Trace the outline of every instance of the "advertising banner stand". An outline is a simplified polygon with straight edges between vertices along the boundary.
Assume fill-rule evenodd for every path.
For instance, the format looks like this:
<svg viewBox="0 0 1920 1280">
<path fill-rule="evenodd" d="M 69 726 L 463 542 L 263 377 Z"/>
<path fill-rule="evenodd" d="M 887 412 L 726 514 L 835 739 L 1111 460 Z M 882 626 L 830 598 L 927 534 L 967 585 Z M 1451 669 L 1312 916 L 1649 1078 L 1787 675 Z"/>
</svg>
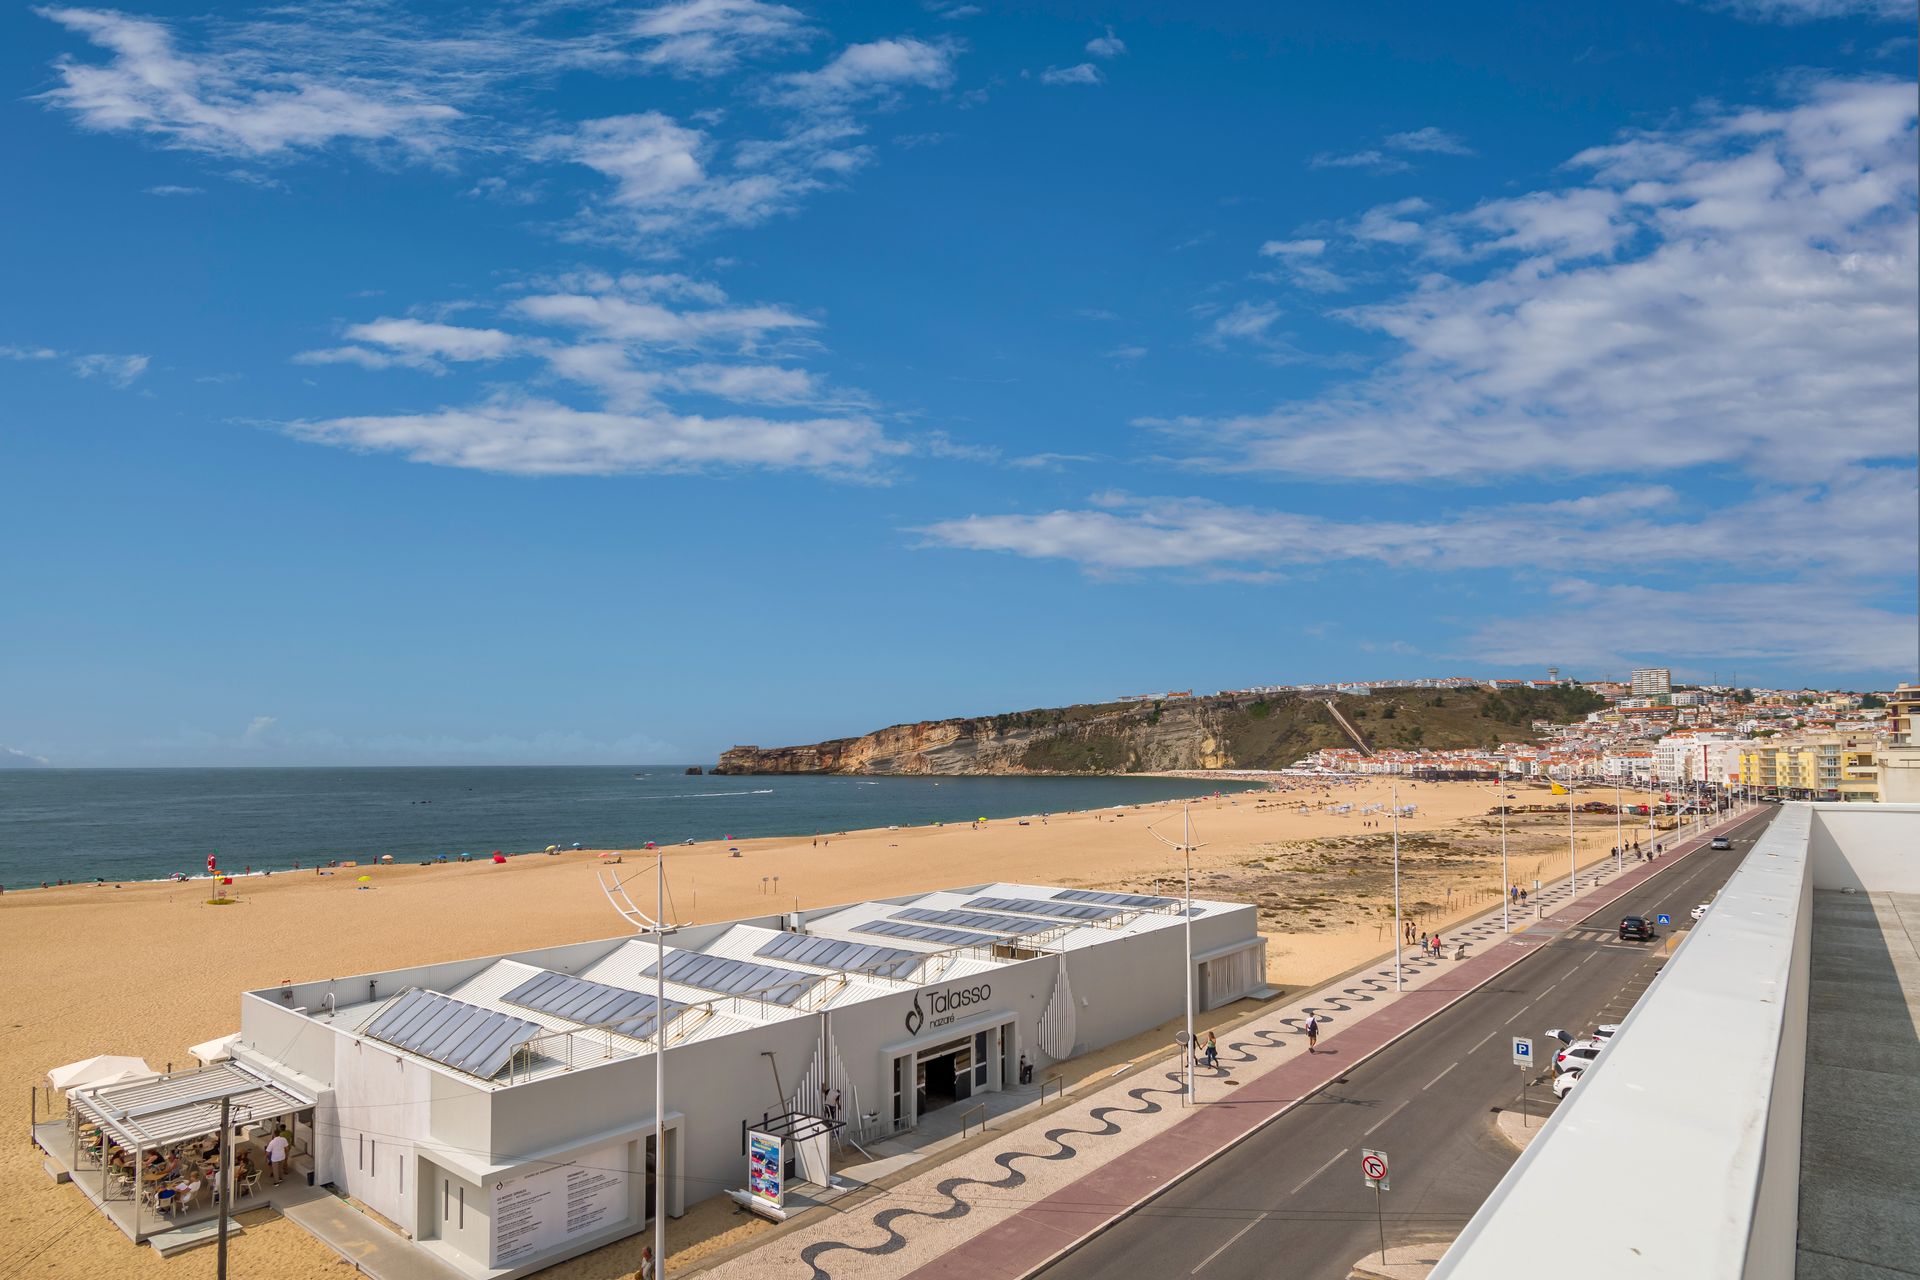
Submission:
<svg viewBox="0 0 1920 1280">
<path fill-rule="evenodd" d="M 747 1136 L 748 1183 L 747 1187 L 749 1207 L 777 1220 L 784 1220 L 785 1178 L 785 1158 L 784 1141 L 779 1135 L 752 1129 Z"/>
</svg>

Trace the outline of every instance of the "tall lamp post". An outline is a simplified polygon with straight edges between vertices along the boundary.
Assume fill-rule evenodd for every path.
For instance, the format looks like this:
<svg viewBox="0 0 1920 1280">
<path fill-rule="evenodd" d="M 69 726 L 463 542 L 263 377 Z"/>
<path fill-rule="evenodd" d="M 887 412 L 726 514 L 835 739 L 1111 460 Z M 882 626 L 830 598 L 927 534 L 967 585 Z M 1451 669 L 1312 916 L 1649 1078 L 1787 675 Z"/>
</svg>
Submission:
<svg viewBox="0 0 1920 1280">
<path fill-rule="evenodd" d="M 1399 822 L 1400 810 L 1397 798 L 1397 778 L 1390 783 L 1392 811 L 1392 861 L 1394 886 L 1395 944 L 1395 991 L 1403 990 L 1402 945 L 1404 931 L 1402 919 L 1399 849 Z"/>
<path fill-rule="evenodd" d="M 664 940 L 666 933 L 664 883 L 664 848 L 657 857 L 655 934 L 656 950 L 654 1183 L 654 1266 L 652 1280 L 665 1280 L 667 1264 L 664 1227 L 667 1195 L 667 1163 L 664 1145 L 664 1082 L 665 1036 L 668 1023 L 664 1005 Z"/>
</svg>

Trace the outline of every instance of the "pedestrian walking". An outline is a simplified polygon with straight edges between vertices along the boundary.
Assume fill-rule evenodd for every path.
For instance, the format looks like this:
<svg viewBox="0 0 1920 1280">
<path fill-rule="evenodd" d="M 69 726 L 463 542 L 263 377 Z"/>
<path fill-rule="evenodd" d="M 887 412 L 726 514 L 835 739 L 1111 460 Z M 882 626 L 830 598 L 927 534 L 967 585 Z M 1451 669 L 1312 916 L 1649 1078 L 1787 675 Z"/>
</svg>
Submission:
<svg viewBox="0 0 1920 1280">
<path fill-rule="evenodd" d="M 1310 1053 L 1316 1053 L 1317 1039 L 1319 1025 L 1317 1016 L 1310 1013 L 1305 1027 Z"/>
<path fill-rule="evenodd" d="M 284 1178 L 289 1144 L 285 1132 L 276 1132 L 266 1145 L 270 1173 L 275 1184 L 279 1184 Z"/>
<path fill-rule="evenodd" d="M 1206 1063 L 1209 1069 L 1218 1069 L 1218 1051 L 1215 1033 L 1210 1030 L 1207 1035 L 1205 1050 Z"/>
<path fill-rule="evenodd" d="M 642 1251 L 639 1268 L 635 1275 L 635 1280 L 655 1280 L 656 1271 L 654 1263 L 654 1259 L 651 1245 L 644 1245 Z"/>
</svg>

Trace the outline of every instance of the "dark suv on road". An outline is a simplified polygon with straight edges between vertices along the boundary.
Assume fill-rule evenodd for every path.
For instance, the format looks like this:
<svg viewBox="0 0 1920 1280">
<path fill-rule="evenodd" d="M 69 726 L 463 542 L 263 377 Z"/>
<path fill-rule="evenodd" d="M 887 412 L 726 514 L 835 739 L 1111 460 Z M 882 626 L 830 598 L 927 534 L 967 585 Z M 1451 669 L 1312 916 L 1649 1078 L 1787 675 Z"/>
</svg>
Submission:
<svg viewBox="0 0 1920 1280">
<path fill-rule="evenodd" d="M 1645 941 L 1652 940 L 1655 935 L 1653 928 L 1645 918 L 1637 916 L 1629 916 L 1622 919 L 1619 928 L 1619 939 L 1624 940 L 1636 940 Z"/>
</svg>

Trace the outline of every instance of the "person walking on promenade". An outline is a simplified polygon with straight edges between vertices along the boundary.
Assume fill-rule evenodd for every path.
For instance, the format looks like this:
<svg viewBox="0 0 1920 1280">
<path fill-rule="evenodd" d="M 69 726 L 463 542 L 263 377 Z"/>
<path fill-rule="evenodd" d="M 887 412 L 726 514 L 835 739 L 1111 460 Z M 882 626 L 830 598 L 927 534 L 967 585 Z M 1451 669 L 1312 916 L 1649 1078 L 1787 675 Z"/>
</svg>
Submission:
<svg viewBox="0 0 1920 1280">
<path fill-rule="evenodd" d="M 1210 1030 L 1207 1034 L 1205 1048 L 1206 1065 L 1211 1069 L 1218 1069 L 1218 1050 L 1215 1032 Z"/>
<path fill-rule="evenodd" d="M 1319 1026 L 1317 1016 L 1310 1013 L 1305 1026 L 1310 1054 L 1317 1052 L 1317 1038 Z"/>
</svg>

